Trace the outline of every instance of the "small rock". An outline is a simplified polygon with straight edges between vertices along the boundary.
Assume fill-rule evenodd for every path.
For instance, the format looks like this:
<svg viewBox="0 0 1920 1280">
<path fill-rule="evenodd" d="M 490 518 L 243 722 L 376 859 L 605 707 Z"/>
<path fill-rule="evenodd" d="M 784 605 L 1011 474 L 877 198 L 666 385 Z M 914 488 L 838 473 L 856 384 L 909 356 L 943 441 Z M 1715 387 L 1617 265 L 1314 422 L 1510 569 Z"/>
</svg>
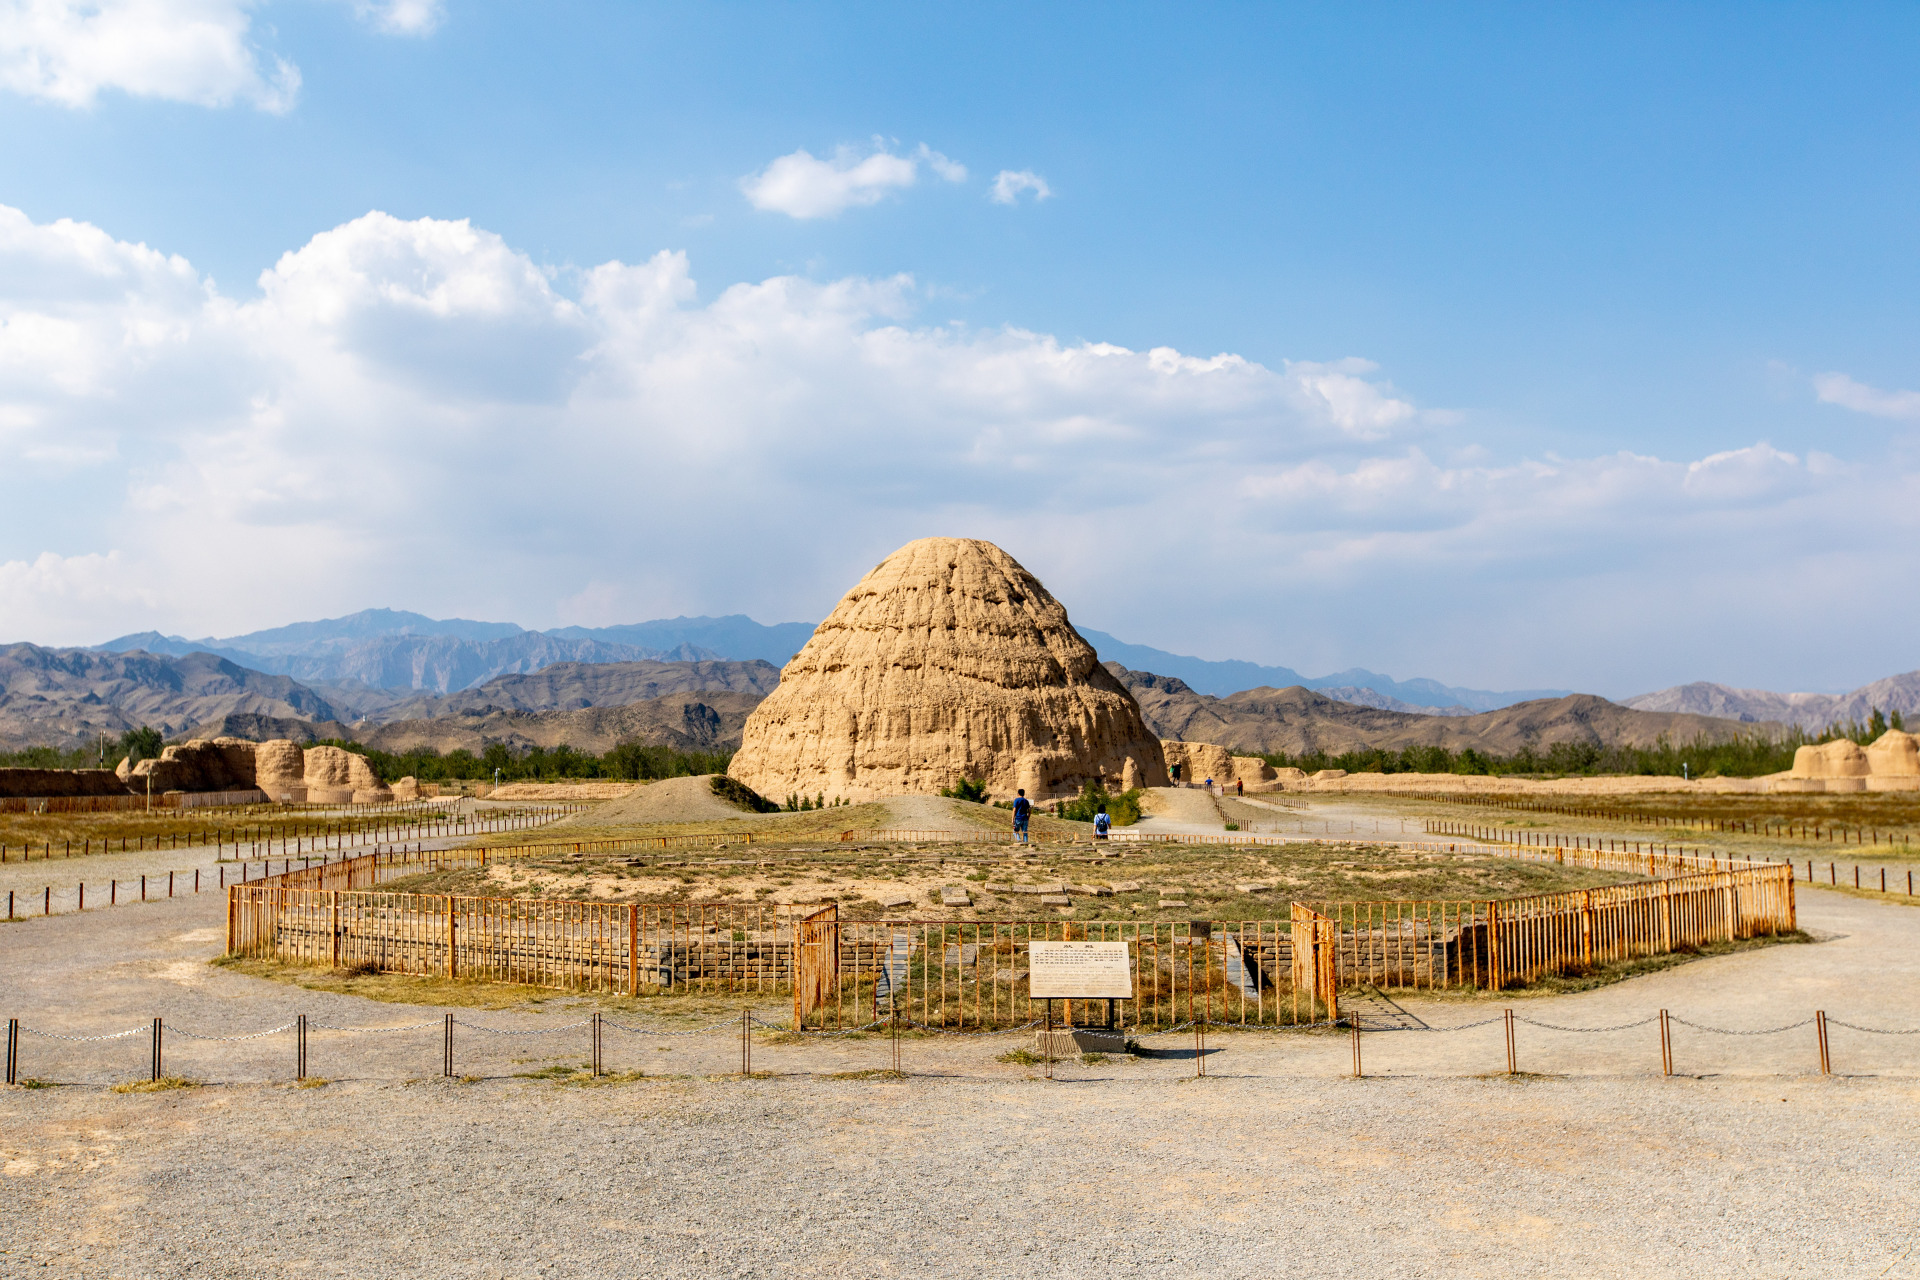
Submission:
<svg viewBox="0 0 1920 1280">
<path fill-rule="evenodd" d="M 884 893 L 878 896 L 877 900 L 881 906 L 889 908 L 910 905 L 914 900 L 911 894 L 895 893 Z"/>
<path fill-rule="evenodd" d="M 1268 891 L 1273 887 L 1269 884 L 1257 883 L 1236 884 L 1235 889 L 1240 892 L 1247 893 L 1258 893 Z"/>
<path fill-rule="evenodd" d="M 1071 907 L 1072 903 L 1072 898 L 1064 894 L 1048 894 L 1042 896 L 1040 900 L 1042 905 Z"/>
</svg>

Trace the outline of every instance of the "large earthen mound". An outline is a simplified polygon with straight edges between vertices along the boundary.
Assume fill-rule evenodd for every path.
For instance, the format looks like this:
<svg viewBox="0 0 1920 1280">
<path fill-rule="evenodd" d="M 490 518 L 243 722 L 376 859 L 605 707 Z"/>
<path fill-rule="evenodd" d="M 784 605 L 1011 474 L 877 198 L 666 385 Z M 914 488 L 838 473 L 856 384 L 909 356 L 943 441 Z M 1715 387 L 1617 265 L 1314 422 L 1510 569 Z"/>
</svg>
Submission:
<svg viewBox="0 0 1920 1280">
<path fill-rule="evenodd" d="M 713 774 L 660 780 L 641 785 L 629 795 L 588 811 L 580 820 L 594 826 L 641 825 L 722 820 L 756 816 L 750 810 L 721 799 L 712 791 Z"/>
<path fill-rule="evenodd" d="M 985 541 L 929 537 L 909 544 L 887 558 L 849 592 L 782 672 L 779 687 L 749 716 L 729 773 L 766 795 L 819 794 L 853 800 L 936 792 L 963 779 L 983 781 L 997 799 L 1023 788 L 1036 799 L 1071 791 L 1096 778 L 1115 786 L 1164 786 L 1168 778 L 1159 742 L 1146 727 L 1134 699 L 1072 627 L 1063 606 L 1011 556 Z"/>
</svg>

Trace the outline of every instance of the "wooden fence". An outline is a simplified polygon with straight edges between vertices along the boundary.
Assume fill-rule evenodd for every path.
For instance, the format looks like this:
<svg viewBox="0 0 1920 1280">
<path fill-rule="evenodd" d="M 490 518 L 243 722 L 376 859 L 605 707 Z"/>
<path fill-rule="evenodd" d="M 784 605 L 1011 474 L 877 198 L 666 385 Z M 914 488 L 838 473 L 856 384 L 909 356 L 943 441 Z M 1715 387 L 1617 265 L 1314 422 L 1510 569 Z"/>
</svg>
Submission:
<svg viewBox="0 0 1920 1280">
<path fill-rule="evenodd" d="M 840 843 L 987 843 L 1012 844 L 1013 840 L 1009 816 L 1009 826 L 1002 830 L 979 829 L 960 831 L 920 829 L 859 829 L 842 832 L 838 837 Z M 1035 843 L 1072 843 L 1076 841 L 1076 834 L 1032 831 L 1029 840 Z M 1082 838 L 1091 840 L 1091 826 Z"/>
<path fill-rule="evenodd" d="M 1478 988 L 1497 991 L 1546 976 L 1743 939 L 1793 932 L 1797 927 L 1793 868 L 1780 864 L 1760 864 L 1753 867 L 1693 872 L 1656 880 L 1498 900 L 1334 902 L 1315 904 L 1317 910 L 1334 921 L 1340 984 L 1409 989 Z"/>
<path fill-rule="evenodd" d="M 685 990 L 773 995 L 795 992 L 797 939 L 809 952 L 795 1014 L 825 1027 L 859 1026 L 895 1010 L 925 1025 L 954 1029 L 1014 1026 L 1038 1015 L 1027 988 L 1026 946 L 1033 941 L 1116 941 L 1128 944 L 1137 997 L 1120 1011 L 1122 1025 L 1148 1027 L 1193 1021 L 1271 1025 L 1330 1020 L 1340 987 L 1501 989 L 1551 974 L 1795 929 L 1793 871 L 1776 864 L 1505 900 L 1296 903 L 1288 920 L 851 920 L 815 907 L 762 904 L 640 904 L 380 891 L 377 885 L 427 869 L 487 866 L 493 850 L 354 858 L 229 888 L 228 953 L 321 965 L 639 995 Z"/>
<path fill-rule="evenodd" d="M 1496 794 L 1414 793 L 1410 798 L 1462 806 L 1554 814 L 1611 824 L 1630 823 L 1685 830 L 1774 837 L 1789 840 L 1867 844 L 1912 844 L 1911 832 L 1888 832 L 1877 828 L 1828 826 L 1802 819 L 1783 820 L 1771 815 L 1731 817 L 1715 815 L 1677 816 L 1576 805 Z"/>
<path fill-rule="evenodd" d="M 240 807 L 266 803 L 266 796 L 261 791 L 249 789 L 237 791 L 198 793 L 179 792 L 56 797 L 0 797 L 0 813 L 53 814 L 78 814 L 183 809 L 207 807 Z"/>
</svg>

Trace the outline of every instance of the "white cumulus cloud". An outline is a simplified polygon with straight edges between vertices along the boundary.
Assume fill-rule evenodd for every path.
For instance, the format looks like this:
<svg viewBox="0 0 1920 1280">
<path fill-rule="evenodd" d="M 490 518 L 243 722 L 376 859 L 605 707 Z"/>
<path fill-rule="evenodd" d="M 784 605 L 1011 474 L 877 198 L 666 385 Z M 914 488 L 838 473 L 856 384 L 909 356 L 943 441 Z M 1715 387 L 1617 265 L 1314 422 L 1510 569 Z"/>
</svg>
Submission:
<svg viewBox="0 0 1920 1280">
<path fill-rule="evenodd" d="M 1816 375 L 1813 381 L 1819 401 L 1875 416 L 1909 420 L 1920 419 L 1920 391 L 1886 391 L 1858 382 L 1841 372 Z"/>
<path fill-rule="evenodd" d="M 1036 201 L 1046 200 L 1053 194 L 1046 180 L 1030 170 L 1002 170 L 996 175 L 990 191 L 990 198 L 997 203 L 1010 205 L 1016 204 L 1023 193 L 1031 192 Z"/>
<path fill-rule="evenodd" d="M 355 0 L 354 8 L 357 17 L 383 33 L 406 36 L 425 36 L 435 31 L 445 19 L 445 10 L 441 0 Z"/>
<path fill-rule="evenodd" d="M 76 644 L 144 628 L 217 635 L 385 603 L 536 626 L 705 613 L 816 619 L 871 564 L 911 537 L 953 531 L 998 540 L 1049 583 L 1084 624 L 1164 647 L 1328 670 L 1355 663 L 1494 687 L 1609 682 L 1619 694 L 1657 686 L 1641 659 L 1711 677 L 1748 647 L 1834 661 L 1826 617 L 1841 609 L 1857 623 L 1845 656 L 1852 666 L 1904 670 L 1916 605 L 1875 585 L 1903 580 L 1920 522 L 1920 477 L 1896 458 L 1868 466 L 1754 443 L 1701 456 L 1491 457 L 1364 359 L 1268 365 L 1239 356 L 1073 341 L 1014 327 L 979 330 L 918 320 L 925 298 L 913 278 L 759 279 L 702 291 L 684 253 L 554 273 L 499 236 L 463 221 L 365 214 L 285 252 L 243 297 L 219 293 L 183 259 L 78 222 L 43 223 L 0 209 L 0 505 L 0 612 L 11 638 Z M 1713 617 L 1767 619 L 1766 628 L 1695 625 Z"/>
<path fill-rule="evenodd" d="M 0 86 L 16 93 L 73 107 L 90 106 L 104 90 L 215 107 L 243 101 L 266 111 L 282 112 L 292 107 L 301 79 L 293 63 L 257 49 L 251 39 L 252 0 L 0 0 Z"/>
<path fill-rule="evenodd" d="M 803 219 L 834 217 L 848 208 L 875 205 L 889 194 L 915 185 L 922 162 L 947 182 L 963 182 L 968 174 L 964 166 L 922 144 L 913 154 L 895 155 L 876 140 L 873 149 L 864 155 L 850 147 L 839 147 L 830 159 L 821 159 L 802 149 L 776 159 L 764 169 L 741 180 L 740 187 L 755 208 Z"/>
</svg>

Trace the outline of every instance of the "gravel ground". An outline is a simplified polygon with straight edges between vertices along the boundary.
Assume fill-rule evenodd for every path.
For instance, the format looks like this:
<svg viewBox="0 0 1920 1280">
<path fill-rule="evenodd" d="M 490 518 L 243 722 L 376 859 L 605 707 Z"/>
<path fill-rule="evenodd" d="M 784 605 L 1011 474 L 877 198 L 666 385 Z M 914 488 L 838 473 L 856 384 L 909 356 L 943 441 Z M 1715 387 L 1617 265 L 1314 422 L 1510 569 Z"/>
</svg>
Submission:
<svg viewBox="0 0 1920 1280">
<path fill-rule="evenodd" d="M 754 1066 L 770 1078 L 740 1080 L 735 1034 L 667 1035 L 699 1020 L 618 1015 L 646 1032 L 608 1031 L 607 1067 L 647 1077 L 590 1088 L 515 1075 L 585 1061 L 584 1001 L 559 996 L 523 1010 L 457 1012 L 457 1082 L 438 1079 L 440 1010 L 312 992 L 207 966 L 220 938 L 220 904 L 209 897 L 13 925 L 0 934 L 0 1011 L 43 1031 L 100 1035 L 167 1018 L 168 1071 L 227 1083 L 157 1094 L 114 1094 L 102 1086 L 143 1074 L 146 1034 L 86 1044 L 25 1037 L 21 1072 L 74 1085 L 0 1091 L 0 1276 L 741 1276 L 778 1274 L 1264 1276 L 1284 1268 L 1337 1276 L 1920 1276 L 1920 1184 L 1911 1175 L 1920 1039 L 1835 1034 L 1835 1077 L 1818 1076 L 1810 1027 L 1759 1038 L 1676 1031 L 1677 1077 L 1662 1079 L 1652 1026 L 1587 1037 L 1522 1025 L 1520 1077 L 1506 1077 L 1499 1025 L 1452 1033 L 1370 1031 L 1364 1039 L 1369 1079 L 1353 1080 L 1344 1035 L 1215 1034 L 1198 1080 L 1189 1036 L 1151 1038 L 1152 1057 L 1060 1065 L 1051 1083 L 995 1057 L 1021 1037 L 907 1040 L 907 1080 L 829 1078 L 891 1065 L 885 1038 L 756 1047 Z M 1564 1026 L 1613 1026 L 1665 1007 L 1702 1024 L 1761 1029 L 1823 1009 L 1866 1025 L 1920 1027 L 1920 912 L 1839 895 L 1803 892 L 1802 921 L 1825 941 L 1719 957 L 1581 995 L 1513 1001 L 1362 1000 L 1368 1026 L 1460 1026 L 1512 1004 L 1523 1017 Z M 246 1035 L 299 1013 L 328 1025 L 416 1029 L 312 1034 L 310 1068 L 332 1084 L 294 1088 L 289 1034 L 218 1043 L 183 1035 Z"/>
<path fill-rule="evenodd" d="M 1672 1081 L 1652 1089 L 1614 1080 L 1213 1080 L 1156 1083 L 914 1080 L 896 1082 L 804 1080 L 647 1082 L 588 1090 L 535 1082 L 211 1089 L 170 1095 L 122 1096 L 76 1091 L 4 1100 L 8 1202 L 0 1269 L 5 1275 L 509 1277 L 865 1275 L 938 1276 L 1270 1276 L 1286 1269 L 1324 1276 L 1912 1276 L 1918 1191 L 1910 1175 L 1913 1086 L 1866 1082 Z"/>
</svg>

